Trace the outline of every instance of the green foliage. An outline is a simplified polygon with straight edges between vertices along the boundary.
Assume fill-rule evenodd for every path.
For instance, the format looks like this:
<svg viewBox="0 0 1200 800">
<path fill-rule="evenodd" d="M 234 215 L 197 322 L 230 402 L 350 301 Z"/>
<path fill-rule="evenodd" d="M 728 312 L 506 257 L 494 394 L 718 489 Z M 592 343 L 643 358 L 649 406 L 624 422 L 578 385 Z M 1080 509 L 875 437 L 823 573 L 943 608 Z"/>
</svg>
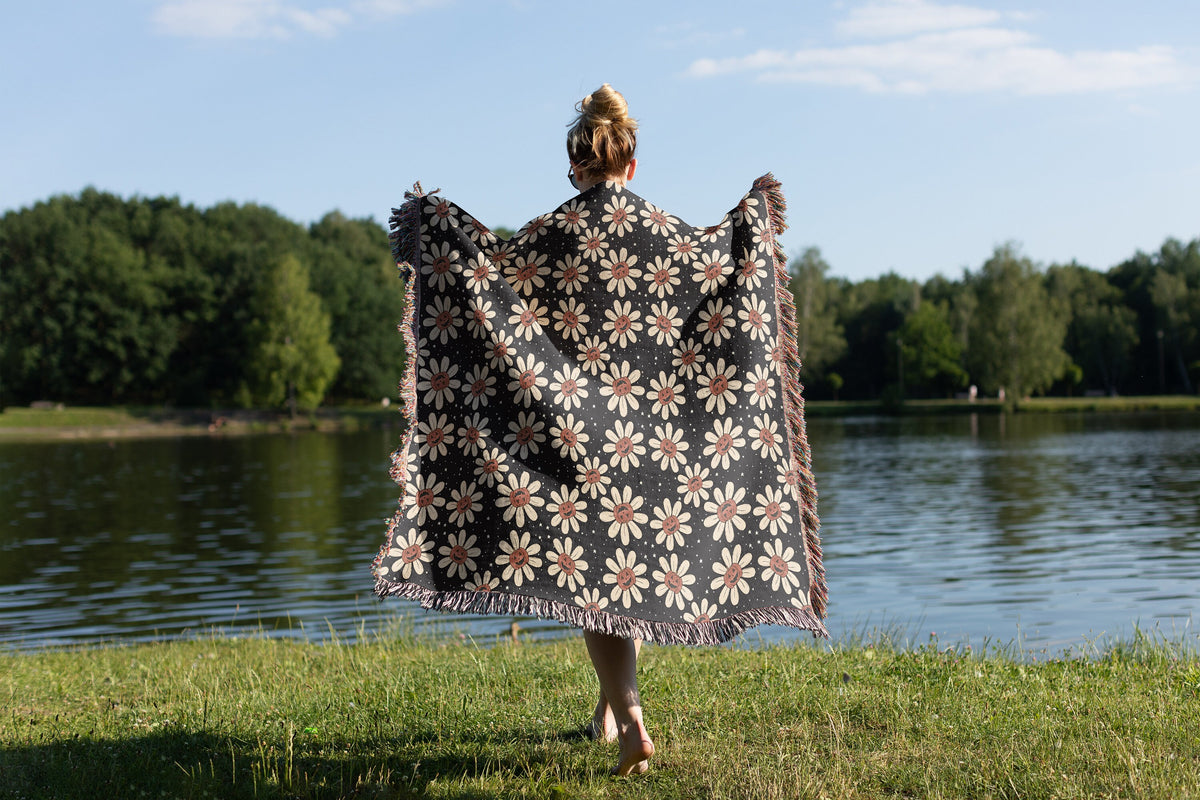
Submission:
<svg viewBox="0 0 1200 800">
<path fill-rule="evenodd" d="M 1011 399 L 1017 400 L 1045 389 L 1063 374 L 1069 360 L 1063 348 L 1067 324 L 1065 304 L 1049 295 L 1042 276 L 1028 258 L 1020 257 L 1012 244 L 998 247 L 978 274 L 969 278 L 978 299 L 978 307 L 973 315 L 968 353 L 971 372 L 986 393 L 994 393 L 1003 387 Z"/>
<path fill-rule="evenodd" d="M 307 274 L 296 258 L 289 253 L 268 270 L 251 307 L 253 318 L 248 334 L 251 344 L 249 374 L 253 376 L 247 405 L 277 407 L 286 403 L 294 415 L 297 408 L 312 409 L 319 405 L 339 366 L 339 358 L 329 340 L 331 319 L 321 306 L 320 299 L 309 290 Z"/>
<path fill-rule="evenodd" d="M 323 355 L 311 365 L 314 375 L 324 375 L 331 363 L 342 362 L 330 389 L 341 399 L 376 399 L 391 395 L 402 369 L 403 343 L 395 328 L 402 315 L 403 289 L 392 262 L 384 229 L 370 220 L 349 220 L 334 212 L 307 230 L 266 207 L 223 203 L 202 211 L 171 198 L 124 199 L 88 188 L 77 197 L 61 196 L 0 217 L 0 406 L 46 399 L 78 403 L 168 403 L 189 406 L 224 405 L 278 394 L 265 388 L 281 380 L 276 371 L 287 358 L 279 347 L 268 357 L 263 347 L 264 325 L 254 307 L 272 292 L 273 269 L 289 254 L 311 286 L 330 329 L 325 337 L 337 353 L 332 361 Z"/>
<path fill-rule="evenodd" d="M 923 301 L 905 320 L 898 333 L 898 342 L 902 353 L 906 394 L 917 396 L 949 396 L 967 385 L 968 375 L 961 366 L 962 348 L 951 327 L 949 312 L 944 304 Z"/>
<path fill-rule="evenodd" d="M 835 394 L 841 385 L 840 376 L 837 385 L 833 387 L 831 377 L 826 375 L 826 368 L 840 357 L 846 350 L 846 340 L 837 319 L 837 298 L 841 289 L 840 283 L 827 277 L 829 266 L 822 258 L 819 249 L 811 247 L 789 261 L 788 265 L 791 276 L 789 287 L 795 299 L 797 327 L 796 341 L 801 364 L 801 379 L 809 386 L 818 381 L 827 381 Z"/>
</svg>

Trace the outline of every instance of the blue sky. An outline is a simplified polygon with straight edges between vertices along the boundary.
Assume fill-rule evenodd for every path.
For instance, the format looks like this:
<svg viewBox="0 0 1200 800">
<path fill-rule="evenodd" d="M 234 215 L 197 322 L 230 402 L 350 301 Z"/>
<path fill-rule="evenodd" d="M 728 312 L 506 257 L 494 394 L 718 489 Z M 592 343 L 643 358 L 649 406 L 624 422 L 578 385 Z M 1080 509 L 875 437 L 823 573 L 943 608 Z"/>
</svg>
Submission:
<svg viewBox="0 0 1200 800">
<path fill-rule="evenodd" d="M 892 270 L 914 279 L 978 268 L 997 243 L 1014 240 L 1040 264 L 1070 260 L 1103 270 L 1170 237 L 1200 237 L 1200 3 L 1189 0 L 940 3 L 927 0 L 764 2 L 572 2 L 541 0 L 133 0 L 96 3 L 41 1 L 4 4 L 0 25 L 0 211 L 91 185 L 125 195 L 173 195 L 202 206 L 223 200 L 263 203 L 298 221 L 311 222 L 330 210 L 382 220 L 414 179 L 437 188 L 488 224 L 514 227 L 570 197 L 563 141 L 575 101 L 606 80 L 622 91 L 640 122 L 639 171 L 631 189 L 696 225 L 713 223 L 768 169 L 782 181 L 789 201 L 788 251 L 818 245 L 835 273 L 856 281 Z"/>
</svg>

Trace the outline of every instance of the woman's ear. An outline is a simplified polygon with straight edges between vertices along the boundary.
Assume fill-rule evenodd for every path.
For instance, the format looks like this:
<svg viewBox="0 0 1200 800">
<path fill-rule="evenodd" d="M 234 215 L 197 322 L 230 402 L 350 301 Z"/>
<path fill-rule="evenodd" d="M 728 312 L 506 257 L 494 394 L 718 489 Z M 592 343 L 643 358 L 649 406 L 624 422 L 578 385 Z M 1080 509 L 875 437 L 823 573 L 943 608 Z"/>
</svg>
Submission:
<svg viewBox="0 0 1200 800">
<path fill-rule="evenodd" d="M 637 164 L 637 158 L 631 158 L 629 165 L 627 169 L 626 180 L 632 180 L 634 176 L 636 170 Z"/>
</svg>

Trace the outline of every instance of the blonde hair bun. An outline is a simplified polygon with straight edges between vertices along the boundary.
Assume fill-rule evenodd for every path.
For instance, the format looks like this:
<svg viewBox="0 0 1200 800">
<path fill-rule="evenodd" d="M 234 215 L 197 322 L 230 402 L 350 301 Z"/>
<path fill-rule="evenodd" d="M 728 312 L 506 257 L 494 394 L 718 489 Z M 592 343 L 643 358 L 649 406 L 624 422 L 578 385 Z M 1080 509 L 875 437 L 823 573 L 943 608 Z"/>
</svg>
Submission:
<svg viewBox="0 0 1200 800">
<path fill-rule="evenodd" d="M 587 176 L 601 179 L 618 175 L 626 170 L 635 153 L 637 121 L 629 116 L 628 105 L 623 95 L 606 82 L 575 105 L 578 115 L 568 133 L 567 140 L 568 157 Z"/>
</svg>

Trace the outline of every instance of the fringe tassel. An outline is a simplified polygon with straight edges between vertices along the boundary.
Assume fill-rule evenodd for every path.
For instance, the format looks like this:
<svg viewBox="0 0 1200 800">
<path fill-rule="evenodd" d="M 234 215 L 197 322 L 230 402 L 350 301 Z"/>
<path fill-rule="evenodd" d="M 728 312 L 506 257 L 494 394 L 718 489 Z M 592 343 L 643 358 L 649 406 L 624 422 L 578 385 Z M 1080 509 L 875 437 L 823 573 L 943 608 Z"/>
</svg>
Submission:
<svg viewBox="0 0 1200 800">
<path fill-rule="evenodd" d="M 660 644 L 709 645 L 728 641 L 748 629 L 763 624 L 785 625 L 811 631 L 814 635 L 828 638 L 829 634 L 822 623 L 809 608 L 769 607 L 747 610 L 719 620 L 691 623 L 671 623 L 643 620 L 524 595 L 490 591 L 463 591 L 441 592 L 407 582 L 393 583 L 384 579 L 377 579 L 375 594 L 380 597 L 398 597 L 415 600 L 425 609 L 456 613 L 516 615 L 555 619 L 570 625 L 623 638 L 636 638 Z"/>
<path fill-rule="evenodd" d="M 401 506 L 407 491 L 406 462 L 416 419 L 416 357 L 418 346 L 415 309 L 419 304 L 418 288 L 420 259 L 419 248 L 421 199 L 426 195 L 417 181 L 411 191 L 405 193 L 405 201 L 399 209 L 393 208 L 389 221 L 389 239 L 399 272 L 399 276 L 405 283 L 405 299 L 403 316 L 398 328 L 403 338 L 405 353 L 405 363 L 398 390 L 404 424 L 400 443 L 391 455 L 390 477 L 401 487 Z M 398 509 L 388 525 L 384 543 L 373 562 L 372 573 L 378 578 L 378 568 L 392 544 L 400 510 Z"/>
<path fill-rule="evenodd" d="M 786 228 L 786 201 L 779 183 L 770 172 L 755 181 L 753 188 L 764 195 L 772 227 L 772 253 L 778 306 L 780 313 L 779 338 L 784 351 L 786 373 L 784 394 L 792 463 L 798 474 L 802 526 L 805 538 L 806 554 L 810 576 L 809 598 L 816 615 L 823 619 L 826 613 L 827 591 L 820 543 L 816 484 L 811 468 L 811 451 L 807 440 L 799 357 L 796 339 L 797 327 L 795 299 L 790 289 L 785 254 L 777 238 Z"/>
</svg>

